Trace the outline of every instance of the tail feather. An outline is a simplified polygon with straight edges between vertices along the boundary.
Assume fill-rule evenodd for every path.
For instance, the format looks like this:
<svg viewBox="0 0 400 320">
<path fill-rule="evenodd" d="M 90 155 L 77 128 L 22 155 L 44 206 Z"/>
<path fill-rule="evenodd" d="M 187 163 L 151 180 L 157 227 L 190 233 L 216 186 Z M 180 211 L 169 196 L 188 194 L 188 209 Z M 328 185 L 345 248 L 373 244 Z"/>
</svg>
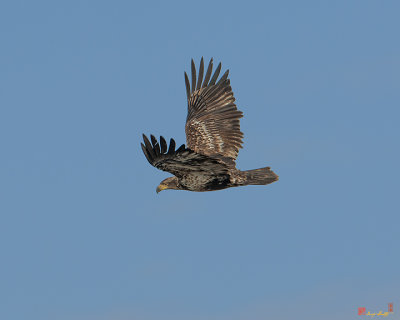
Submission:
<svg viewBox="0 0 400 320">
<path fill-rule="evenodd" d="M 265 167 L 263 168 L 258 169 L 243 171 L 244 175 L 245 173 L 246 181 L 246 185 L 266 185 L 276 181 L 280 178 L 270 169 L 270 167 Z"/>
</svg>

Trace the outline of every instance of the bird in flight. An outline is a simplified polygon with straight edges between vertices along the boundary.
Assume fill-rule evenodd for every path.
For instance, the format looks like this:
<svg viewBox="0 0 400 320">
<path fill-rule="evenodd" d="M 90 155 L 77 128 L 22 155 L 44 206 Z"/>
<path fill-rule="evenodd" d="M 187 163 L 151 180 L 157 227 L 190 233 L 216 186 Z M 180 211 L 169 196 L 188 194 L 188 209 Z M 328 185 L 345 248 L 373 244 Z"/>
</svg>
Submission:
<svg viewBox="0 0 400 320">
<path fill-rule="evenodd" d="M 201 57 L 198 76 L 193 58 L 191 62 L 191 84 L 185 71 L 185 78 L 188 106 L 188 111 L 185 128 L 187 148 L 184 144 L 175 150 L 176 144 L 174 139 L 170 139 L 169 148 L 164 137 L 160 136 L 159 142 L 154 136 L 150 134 L 150 140 L 143 134 L 144 144 L 140 143 L 146 158 L 151 165 L 161 170 L 166 171 L 174 175 L 162 181 L 156 189 L 157 193 L 166 189 L 197 191 L 198 192 L 219 190 L 234 187 L 250 185 L 266 185 L 278 180 L 278 176 L 268 167 L 258 169 L 243 171 L 236 169 L 235 161 L 243 142 L 243 134 L 240 130 L 240 119 L 244 114 L 237 109 L 228 77 L 229 69 L 218 79 L 221 69 L 220 62 L 212 76 L 213 58 L 210 61 L 204 77 L 204 61 Z"/>
</svg>

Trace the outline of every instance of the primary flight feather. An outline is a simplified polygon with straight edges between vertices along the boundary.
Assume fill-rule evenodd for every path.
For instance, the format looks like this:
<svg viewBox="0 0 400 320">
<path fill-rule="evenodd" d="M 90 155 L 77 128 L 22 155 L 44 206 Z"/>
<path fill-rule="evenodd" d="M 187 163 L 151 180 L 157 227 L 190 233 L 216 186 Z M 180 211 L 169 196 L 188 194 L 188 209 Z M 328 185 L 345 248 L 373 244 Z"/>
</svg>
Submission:
<svg viewBox="0 0 400 320">
<path fill-rule="evenodd" d="M 218 79 L 221 69 L 221 62 L 212 76 L 213 58 L 210 61 L 204 77 L 204 62 L 202 57 L 200 64 L 198 78 L 194 61 L 191 62 L 191 84 L 185 71 L 185 80 L 188 104 L 188 111 L 185 128 L 187 148 L 184 144 L 175 150 L 176 143 L 172 138 L 168 147 L 166 140 L 161 136 L 158 142 L 154 136 L 150 134 L 150 141 L 144 134 L 141 146 L 144 154 L 151 165 L 161 170 L 169 172 L 175 175 L 162 181 L 155 191 L 159 192 L 166 189 L 197 191 L 211 191 L 240 186 L 251 185 L 266 185 L 278 180 L 278 176 L 268 167 L 253 170 L 241 171 L 236 168 L 235 160 L 242 145 L 243 134 L 240 130 L 240 118 L 244 115 L 237 108 L 228 77 L 229 69 Z"/>
</svg>

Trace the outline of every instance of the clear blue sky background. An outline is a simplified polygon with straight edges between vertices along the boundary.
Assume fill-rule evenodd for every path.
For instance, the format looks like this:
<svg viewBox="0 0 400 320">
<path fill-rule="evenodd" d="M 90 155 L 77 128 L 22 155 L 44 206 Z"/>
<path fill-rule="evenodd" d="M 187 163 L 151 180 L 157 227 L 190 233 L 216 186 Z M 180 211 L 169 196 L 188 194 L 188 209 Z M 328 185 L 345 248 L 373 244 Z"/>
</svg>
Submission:
<svg viewBox="0 0 400 320">
<path fill-rule="evenodd" d="M 355 319 L 360 305 L 372 311 L 386 310 L 388 302 L 394 302 L 395 313 L 400 313 L 400 213 L 399 198 L 400 40 L 399 1 L 324 1 L 204 2 L 172 1 L 139 3 L 134 1 L 2 1 L 0 9 L 0 318 L 6 320 L 93 320 L 164 319 L 168 320 Z M 269 186 L 239 188 L 209 193 L 166 191 L 156 195 L 155 188 L 168 174 L 149 166 L 140 149 L 141 133 L 151 133 L 185 143 L 186 100 L 183 73 L 190 68 L 190 58 L 201 59 L 213 58 L 231 70 L 231 82 L 239 108 L 245 115 L 241 123 L 246 142 L 238 157 L 238 168 L 251 169 L 269 165 L 280 175 L 280 181 Z"/>
</svg>

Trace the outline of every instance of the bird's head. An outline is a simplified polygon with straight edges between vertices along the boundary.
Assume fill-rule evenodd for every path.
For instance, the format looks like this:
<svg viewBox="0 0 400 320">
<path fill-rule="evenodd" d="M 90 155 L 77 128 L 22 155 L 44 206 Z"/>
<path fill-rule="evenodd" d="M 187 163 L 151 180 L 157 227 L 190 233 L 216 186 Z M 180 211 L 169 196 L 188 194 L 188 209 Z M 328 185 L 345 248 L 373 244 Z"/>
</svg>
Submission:
<svg viewBox="0 0 400 320">
<path fill-rule="evenodd" d="M 180 189 L 178 184 L 178 180 L 177 177 L 171 177 L 164 179 L 159 185 L 156 190 L 157 194 L 158 193 L 163 190 L 169 189 L 173 189 L 177 190 Z"/>
</svg>

